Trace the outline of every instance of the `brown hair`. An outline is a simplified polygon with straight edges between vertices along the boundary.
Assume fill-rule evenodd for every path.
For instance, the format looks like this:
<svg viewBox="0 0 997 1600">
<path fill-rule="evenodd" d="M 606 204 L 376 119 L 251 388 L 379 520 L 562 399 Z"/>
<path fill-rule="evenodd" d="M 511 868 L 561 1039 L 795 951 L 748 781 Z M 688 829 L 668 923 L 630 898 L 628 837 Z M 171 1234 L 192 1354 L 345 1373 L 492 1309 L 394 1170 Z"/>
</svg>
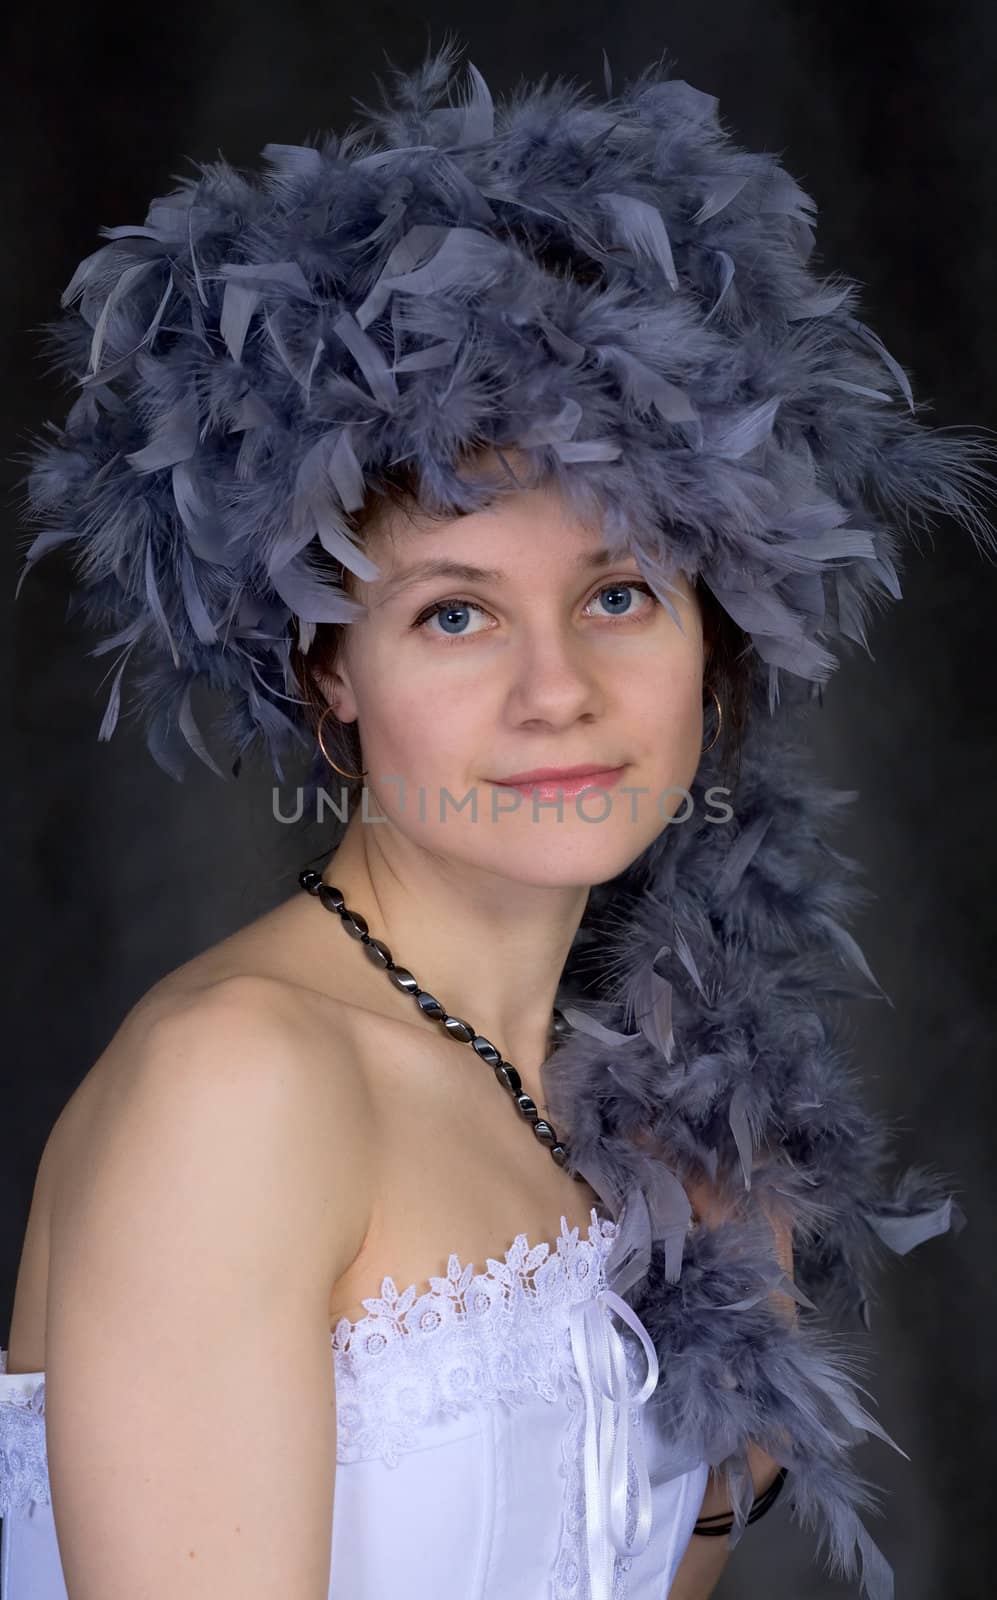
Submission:
<svg viewBox="0 0 997 1600">
<path fill-rule="evenodd" d="M 710 646 L 705 687 L 715 690 L 724 712 L 720 744 L 721 780 L 737 779 L 750 702 L 755 654 L 749 636 L 734 622 L 706 584 L 697 577 L 693 586 L 701 607 L 705 642 Z M 303 654 L 296 639 L 291 650 L 291 663 L 304 695 L 306 724 L 317 740 L 319 721 L 328 704 L 318 679 L 318 672 L 331 672 L 341 646 L 344 623 L 317 623 L 309 652 Z M 385 467 L 378 474 L 361 511 L 345 519 L 350 532 L 360 545 L 369 524 L 391 507 L 409 516 L 417 509 L 422 518 L 435 516 L 420 503 L 417 474 L 410 464 Z M 358 736 L 332 714 L 322 727 L 322 743 L 336 761 L 353 773 L 362 770 Z M 315 541 L 308 554 L 314 566 L 348 593 L 355 593 L 353 574 Z M 713 735 L 715 710 L 711 693 L 706 706 L 706 725 Z M 359 793 L 362 779 L 344 780 L 350 801 Z M 437 521 L 454 514 L 437 513 Z"/>
</svg>

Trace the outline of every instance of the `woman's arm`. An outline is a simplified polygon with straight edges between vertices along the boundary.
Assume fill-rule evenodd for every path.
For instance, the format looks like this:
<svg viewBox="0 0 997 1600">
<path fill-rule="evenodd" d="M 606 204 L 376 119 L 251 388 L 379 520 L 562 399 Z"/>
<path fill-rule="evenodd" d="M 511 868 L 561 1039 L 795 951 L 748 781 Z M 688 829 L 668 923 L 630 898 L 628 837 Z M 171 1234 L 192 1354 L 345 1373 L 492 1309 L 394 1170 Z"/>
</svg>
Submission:
<svg viewBox="0 0 997 1600">
<path fill-rule="evenodd" d="M 667 1600 L 709 1600 L 731 1555 L 727 1538 L 702 1538 L 694 1535 L 690 1541 L 667 1596 Z"/>
<path fill-rule="evenodd" d="M 47 1351 L 47 1429 L 52 1502 L 67 1589 L 73 1600 L 273 1600 L 327 1600 L 336 1442 L 334 1375 L 327 1320 L 330 1284 L 351 1260 L 366 1183 L 358 1165 L 366 1148 L 359 1092 L 351 1091 L 349 1070 L 329 1072 L 327 1091 L 310 1071 L 298 1038 L 254 980 L 232 979 L 210 996 L 154 1023 L 103 1101 L 90 1136 L 57 1188 L 53 1218 Z"/>
</svg>

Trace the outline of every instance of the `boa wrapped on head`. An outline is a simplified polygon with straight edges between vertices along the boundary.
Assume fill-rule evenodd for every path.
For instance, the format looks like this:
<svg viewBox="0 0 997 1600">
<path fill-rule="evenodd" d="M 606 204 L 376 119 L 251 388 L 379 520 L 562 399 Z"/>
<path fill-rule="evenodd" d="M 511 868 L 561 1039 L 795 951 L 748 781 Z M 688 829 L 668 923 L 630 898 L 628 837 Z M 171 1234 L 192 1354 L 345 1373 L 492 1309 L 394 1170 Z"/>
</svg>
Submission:
<svg viewBox="0 0 997 1600">
<path fill-rule="evenodd" d="M 857 1514 L 872 1503 L 850 1460 L 854 1443 L 882 1430 L 860 1403 L 833 1320 L 868 1321 L 871 1272 L 884 1247 L 898 1254 L 963 1220 L 941 1182 L 921 1170 L 888 1178 L 888 1132 L 865 1108 L 823 1003 L 878 988 L 844 922 L 860 900 L 854 869 L 827 836 L 848 796 L 824 789 L 805 754 L 801 728 L 845 641 L 864 647 L 872 609 L 899 597 L 903 539 L 942 516 L 967 529 L 985 555 L 997 545 L 980 505 L 997 451 L 981 437 L 925 425 L 904 370 L 860 317 L 856 283 L 814 270 L 815 205 L 774 156 L 741 150 L 721 124 L 716 101 L 656 64 L 615 94 L 607 62 L 604 99 L 563 80 L 522 85 L 497 104 L 475 66 L 455 93 L 456 49 L 448 45 L 405 74 L 357 126 L 306 145 L 267 144 L 260 174 L 210 162 L 150 206 L 142 224 L 103 228 L 106 243 L 77 267 L 49 336 L 56 360 L 79 390 L 64 422 L 31 445 L 26 508 L 39 523 L 23 569 L 65 543 L 80 581 L 74 602 L 119 656 L 99 737 L 110 738 L 128 682 L 155 761 L 179 779 L 188 749 L 223 776 L 193 715 L 192 686 L 203 682 L 223 697 L 218 732 L 236 758 L 259 741 L 283 779 L 282 756 L 313 745 L 294 663 L 323 627 L 349 625 L 363 610 L 328 570 L 377 577 L 356 530 L 362 509 L 402 465 L 433 512 L 471 511 L 521 483 L 513 472 L 467 473 L 470 454 L 516 451 L 636 558 L 662 602 L 677 570 L 701 584 L 750 641 L 751 716 L 730 819 L 721 827 L 706 801 L 720 754 L 703 757 L 691 823 L 669 826 L 622 878 L 595 887 L 563 976 L 560 1002 L 574 1027 L 543 1068 L 549 1105 L 571 1130 L 571 1158 L 621 1222 L 608 1279 L 645 1321 L 660 1357 L 659 1405 L 680 1462 L 725 1463 L 741 1534 L 751 1495 L 744 1451 L 755 1440 L 791 1470 L 784 1496 L 802 1522 L 821 1526 L 835 1571 L 857 1573 L 870 1600 L 891 1594 L 892 1575 Z M 707 1185 L 719 1214 L 691 1229 L 690 1194 Z M 793 1236 L 793 1282 L 774 1249 L 773 1219 Z"/>
</svg>

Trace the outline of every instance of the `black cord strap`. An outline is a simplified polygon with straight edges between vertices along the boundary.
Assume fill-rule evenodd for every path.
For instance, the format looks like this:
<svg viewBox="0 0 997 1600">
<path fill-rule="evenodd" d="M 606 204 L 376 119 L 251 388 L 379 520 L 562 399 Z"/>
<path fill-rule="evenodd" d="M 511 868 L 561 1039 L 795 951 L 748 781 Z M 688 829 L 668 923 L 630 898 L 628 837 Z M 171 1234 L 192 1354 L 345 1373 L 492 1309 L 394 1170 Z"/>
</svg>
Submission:
<svg viewBox="0 0 997 1600">
<path fill-rule="evenodd" d="M 746 1520 L 748 1524 L 755 1522 L 769 1510 L 779 1496 L 789 1470 L 783 1466 L 767 1490 L 755 1500 Z M 732 1511 L 712 1515 L 699 1519 L 694 1526 L 693 1532 L 702 1536 L 715 1537 L 723 1536 L 730 1532 L 734 1526 L 734 1515 Z"/>
</svg>

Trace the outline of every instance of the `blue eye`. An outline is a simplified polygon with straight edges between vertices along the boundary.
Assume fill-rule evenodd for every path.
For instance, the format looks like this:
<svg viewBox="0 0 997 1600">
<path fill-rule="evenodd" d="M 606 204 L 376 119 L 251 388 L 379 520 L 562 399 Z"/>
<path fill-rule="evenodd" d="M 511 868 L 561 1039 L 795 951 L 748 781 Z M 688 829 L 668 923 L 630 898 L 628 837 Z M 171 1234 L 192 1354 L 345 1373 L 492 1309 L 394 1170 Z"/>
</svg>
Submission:
<svg viewBox="0 0 997 1600">
<path fill-rule="evenodd" d="M 639 620 L 645 620 L 645 614 L 653 612 L 660 603 L 652 588 L 646 582 L 635 580 L 625 580 L 602 586 L 592 598 L 597 599 L 604 595 L 615 595 L 624 594 L 629 590 L 640 590 L 654 602 L 642 613 L 635 613 L 629 603 L 621 610 L 610 612 L 611 616 L 628 619 L 633 616 Z M 423 628 L 436 617 L 453 621 L 455 613 L 476 611 L 485 614 L 482 607 L 463 597 L 455 596 L 433 604 L 422 611 L 413 621 L 412 628 L 416 630 Z M 464 637 L 472 637 L 465 630 L 437 636 L 446 638 L 448 642 L 455 642 Z"/>
<path fill-rule="evenodd" d="M 412 626 L 416 628 L 424 627 L 427 622 L 437 617 L 444 618 L 452 618 L 454 613 L 474 611 L 481 611 L 482 608 L 467 600 L 456 597 L 435 604 L 419 615 Z M 462 637 L 460 633 L 449 637 Z"/>
<path fill-rule="evenodd" d="M 647 583 L 635 581 L 624 581 L 602 587 L 597 593 L 597 598 L 607 594 L 617 594 L 624 593 L 628 590 L 640 590 L 656 601 L 653 591 Z M 629 615 L 631 608 L 628 604 L 624 611 L 611 613 L 617 615 Z"/>
</svg>

